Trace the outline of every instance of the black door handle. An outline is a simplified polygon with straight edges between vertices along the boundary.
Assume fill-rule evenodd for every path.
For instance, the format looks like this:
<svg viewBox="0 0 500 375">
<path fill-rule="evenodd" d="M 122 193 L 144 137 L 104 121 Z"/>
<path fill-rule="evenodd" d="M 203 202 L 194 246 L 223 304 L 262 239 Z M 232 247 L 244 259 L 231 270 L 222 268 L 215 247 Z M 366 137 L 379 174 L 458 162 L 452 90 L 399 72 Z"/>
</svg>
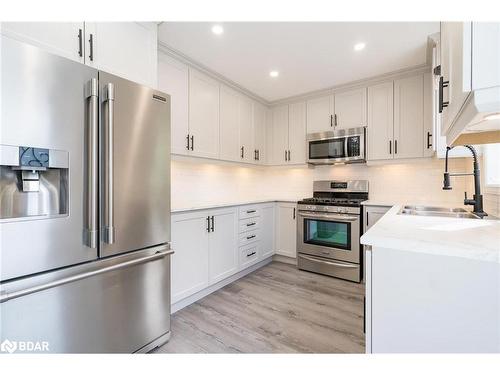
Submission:
<svg viewBox="0 0 500 375">
<path fill-rule="evenodd" d="M 333 115 L 330 115 L 330 126 L 333 127 Z"/>
<path fill-rule="evenodd" d="M 427 132 L 427 149 L 428 149 L 432 147 L 432 142 L 431 144 L 430 140 L 432 136 L 433 135 L 429 132 Z"/>
<path fill-rule="evenodd" d="M 440 76 L 439 83 L 438 98 L 439 96 L 439 113 L 442 113 L 443 109 L 449 105 L 449 101 L 444 102 L 443 99 L 444 88 L 449 86 L 449 81 L 444 81 L 443 76 Z"/>
<path fill-rule="evenodd" d="M 337 115 L 336 113 L 334 116 L 334 125 L 336 128 L 338 124 Z"/>
<path fill-rule="evenodd" d="M 214 224 L 214 216 L 211 216 L 211 232 L 214 232 L 215 227 Z"/>
<path fill-rule="evenodd" d="M 186 137 L 187 144 L 186 147 L 188 151 L 190 148 L 190 137 L 188 133 Z"/>
<path fill-rule="evenodd" d="M 293 218 L 295 221 L 296 217 L 296 209 L 294 206 L 293 211 Z"/>
<path fill-rule="evenodd" d="M 395 154 L 397 154 L 397 140 L 395 140 L 394 143 Z"/>
<path fill-rule="evenodd" d="M 192 135 L 191 138 L 191 150 L 194 150 L 194 135 Z"/>
<path fill-rule="evenodd" d="M 90 61 L 93 61 L 94 56 L 93 53 L 93 34 L 90 34 L 89 39 L 89 47 L 90 45 L 89 53 L 89 57 Z"/>
<path fill-rule="evenodd" d="M 210 216 L 207 216 L 207 229 L 206 227 L 208 233 L 209 231 L 210 233 Z"/>
<path fill-rule="evenodd" d="M 242 146 L 240 150 L 241 150 L 241 158 L 244 158 L 244 146 Z"/>
<path fill-rule="evenodd" d="M 252 239 L 256 237 L 256 235 L 250 235 L 252 236 L 247 236 L 246 239 L 248 240 Z"/>
<path fill-rule="evenodd" d="M 83 40 L 82 29 L 79 29 L 78 35 L 78 39 L 79 47 L 78 54 L 81 58 L 83 54 Z"/>
<path fill-rule="evenodd" d="M 256 252 L 252 252 L 246 255 L 248 257 L 252 256 L 256 254 Z"/>
<path fill-rule="evenodd" d="M 392 142 L 393 141 L 389 140 L 389 153 L 392 154 Z"/>
</svg>

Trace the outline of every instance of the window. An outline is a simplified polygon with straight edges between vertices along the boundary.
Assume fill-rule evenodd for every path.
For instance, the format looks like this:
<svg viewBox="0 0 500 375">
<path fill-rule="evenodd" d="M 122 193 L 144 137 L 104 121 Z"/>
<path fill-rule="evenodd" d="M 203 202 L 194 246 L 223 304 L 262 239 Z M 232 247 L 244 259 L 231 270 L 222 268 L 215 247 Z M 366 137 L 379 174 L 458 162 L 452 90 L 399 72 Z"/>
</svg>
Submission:
<svg viewBox="0 0 500 375">
<path fill-rule="evenodd" d="M 484 146 L 484 164 L 485 182 L 485 186 L 500 189 L 500 143 L 496 144 L 489 144 Z"/>
</svg>

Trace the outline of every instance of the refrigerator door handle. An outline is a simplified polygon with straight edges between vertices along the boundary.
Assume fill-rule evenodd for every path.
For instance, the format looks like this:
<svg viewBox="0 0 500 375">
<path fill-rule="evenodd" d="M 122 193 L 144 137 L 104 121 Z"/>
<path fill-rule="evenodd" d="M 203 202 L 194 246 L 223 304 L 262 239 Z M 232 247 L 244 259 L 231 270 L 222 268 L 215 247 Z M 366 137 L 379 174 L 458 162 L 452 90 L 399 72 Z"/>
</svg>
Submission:
<svg viewBox="0 0 500 375">
<path fill-rule="evenodd" d="M 11 292 L 2 293 L 0 296 L 0 303 L 27 295 L 59 286 L 108 272 L 153 261 L 174 253 L 174 251 L 170 249 L 162 251 L 158 251 L 151 255 L 146 256 L 94 270 L 66 277 L 56 280 L 34 286 L 24 289 Z"/>
<path fill-rule="evenodd" d="M 104 86 L 103 95 L 103 105 L 106 107 L 104 111 L 105 124 L 104 135 L 104 213 L 103 241 L 108 244 L 113 244 L 115 241 L 114 214 L 113 195 L 114 190 L 113 177 L 113 167 L 114 163 L 113 154 L 114 108 L 115 92 L 113 83 L 109 83 Z"/>
<path fill-rule="evenodd" d="M 98 80 L 94 78 L 87 83 L 85 96 L 88 101 L 88 120 L 86 132 L 87 136 L 86 149 L 86 184 L 85 186 L 87 202 L 85 216 L 85 227 L 83 231 L 83 239 L 86 246 L 92 248 L 97 248 L 98 236 L 98 144 Z"/>
</svg>

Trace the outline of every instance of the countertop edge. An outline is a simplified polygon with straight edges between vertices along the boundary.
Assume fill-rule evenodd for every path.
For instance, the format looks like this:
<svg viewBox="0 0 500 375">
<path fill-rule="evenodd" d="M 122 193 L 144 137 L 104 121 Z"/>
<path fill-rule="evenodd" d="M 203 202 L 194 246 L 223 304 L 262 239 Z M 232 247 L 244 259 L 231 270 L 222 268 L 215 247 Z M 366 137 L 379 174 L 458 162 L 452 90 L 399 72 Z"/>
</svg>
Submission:
<svg viewBox="0 0 500 375">
<path fill-rule="evenodd" d="M 177 208 L 171 209 L 171 214 L 177 213 L 193 211 L 205 210 L 221 208 L 228 207 L 235 207 L 256 204 L 275 203 L 279 202 L 292 203 L 298 203 L 299 199 L 295 200 L 289 199 L 268 199 L 266 200 L 248 201 L 223 203 L 211 205 L 201 206 L 188 207 L 184 208 Z"/>
</svg>

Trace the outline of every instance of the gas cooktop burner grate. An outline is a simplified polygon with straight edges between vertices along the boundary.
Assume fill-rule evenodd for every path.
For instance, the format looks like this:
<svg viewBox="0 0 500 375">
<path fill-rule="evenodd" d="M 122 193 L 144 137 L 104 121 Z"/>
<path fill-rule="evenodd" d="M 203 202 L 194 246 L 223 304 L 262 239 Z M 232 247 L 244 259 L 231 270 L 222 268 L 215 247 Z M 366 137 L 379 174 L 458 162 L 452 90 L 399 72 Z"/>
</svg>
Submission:
<svg viewBox="0 0 500 375">
<path fill-rule="evenodd" d="M 306 198 L 299 202 L 300 203 L 312 204 L 333 205 L 342 205 L 355 206 L 359 206 L 364 199 L 357 199 L 337 198 Z"/>
</svg>

